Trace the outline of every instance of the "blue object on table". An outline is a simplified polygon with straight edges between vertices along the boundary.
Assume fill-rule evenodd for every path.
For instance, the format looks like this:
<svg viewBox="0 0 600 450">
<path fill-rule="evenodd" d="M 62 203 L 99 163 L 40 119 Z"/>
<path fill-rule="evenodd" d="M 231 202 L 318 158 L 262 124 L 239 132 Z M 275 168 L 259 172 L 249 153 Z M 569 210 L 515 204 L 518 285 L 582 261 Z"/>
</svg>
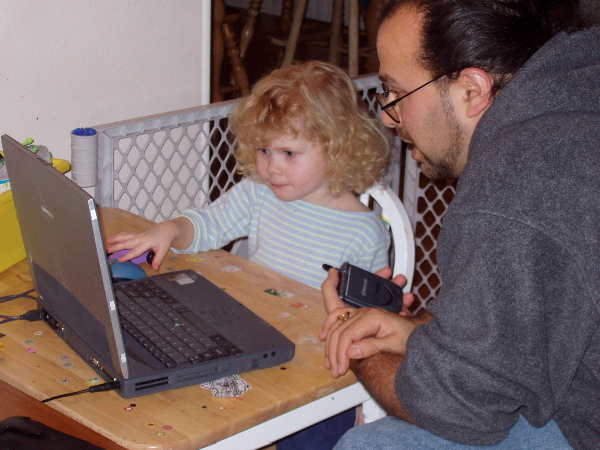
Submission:
<svg viewBox="0 0 600 450">
<path fill-rule="evenodd" d="M 113 281 L 114 282 L 119 282 L 144 278 L 147 276 L 144 270 L 140 267 L 134 263 L 130 261 L 122 262 L 122 263 L 115 260 L 109 260 L 109 264 Z"/>
</svg>

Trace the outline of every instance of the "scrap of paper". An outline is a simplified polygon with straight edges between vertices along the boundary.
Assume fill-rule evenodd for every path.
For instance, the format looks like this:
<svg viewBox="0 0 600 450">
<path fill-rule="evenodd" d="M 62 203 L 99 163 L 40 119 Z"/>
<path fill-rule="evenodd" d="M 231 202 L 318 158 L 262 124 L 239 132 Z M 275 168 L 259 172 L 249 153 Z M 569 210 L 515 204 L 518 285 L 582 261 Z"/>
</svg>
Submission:
<svg viewBox="0 0 600 450">
<path fill-rule="evenodd" d="M 201 387 L 205 389 L 211 389 L 213 397 L 226 398 L 233 398 L 238 397 L 251 388 L 252 387 L 237 375 L 233 375 L 209 382 L 200 384 Z"/>
</svg>

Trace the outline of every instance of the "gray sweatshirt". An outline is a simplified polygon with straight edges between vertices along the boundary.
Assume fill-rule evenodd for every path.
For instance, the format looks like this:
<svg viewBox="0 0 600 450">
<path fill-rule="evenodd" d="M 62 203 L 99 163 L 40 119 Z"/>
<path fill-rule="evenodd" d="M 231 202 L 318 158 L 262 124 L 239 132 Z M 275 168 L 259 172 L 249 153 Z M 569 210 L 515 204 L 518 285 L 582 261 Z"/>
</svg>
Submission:
<svg viewBox="0 0 600 450">
<path fill-rule="evenodd" d="M 423 427 L 444 438 L 465 444 L 488 445 L 502 441 L 521 414 L 536 428 L 553 419 L 574 448 L 597 448 L 600 444 L 600 27 L 571 34 L 561 33 L 539 50 L 508 83 L 478 124 L 471 143 L 468 161 L 458 184 L 457 193 L 446 214 L 438 244 L 438 256 L 442 287 L 439 297 L 431 302 L 429 309 L 435 317 L 430 324 L 418 327 L 409 338 L 406 357 L 396 376 L 396 389 L 400 402 Z"/>
</svg>

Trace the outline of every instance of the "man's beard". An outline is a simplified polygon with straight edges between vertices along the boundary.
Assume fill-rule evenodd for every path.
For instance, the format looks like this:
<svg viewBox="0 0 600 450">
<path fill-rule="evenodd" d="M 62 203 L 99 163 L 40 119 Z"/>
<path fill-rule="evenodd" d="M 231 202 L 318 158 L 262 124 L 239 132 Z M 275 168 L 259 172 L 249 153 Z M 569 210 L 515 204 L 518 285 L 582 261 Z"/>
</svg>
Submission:
<svg viewBox="0 0 600 450">
<path fill-rule="evenodd" d="M 460 175 L 457 172 L 457 162 L 461 151 L 464 147 L 465 134 L 461 126 L 458 122 L 453 106 L 449 99 L 449 96 L 443 95 L 442 104 L 445 118 L 445 122 L 448 132 L 448 145 L 446 149 L 437 153 L 443 155 L 440 161 L 434 161 L 420 151 L 427 164 L 419 163 L 424 174 L 431 179 L 443 179 L 456 178 Z M 406 139 L 407 142 L 415 142 L 410 139 Z M 400 137 L 403 138 L 402 134 L 399 132 Z"/>
</svg>

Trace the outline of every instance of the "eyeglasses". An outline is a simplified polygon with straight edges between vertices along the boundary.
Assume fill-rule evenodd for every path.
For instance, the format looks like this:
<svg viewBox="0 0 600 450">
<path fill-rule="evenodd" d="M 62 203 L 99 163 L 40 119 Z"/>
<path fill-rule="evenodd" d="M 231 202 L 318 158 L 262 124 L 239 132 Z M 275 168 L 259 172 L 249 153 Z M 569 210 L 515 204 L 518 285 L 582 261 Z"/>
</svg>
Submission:
<svg viewBox="0 0 600 450">
<path fill-rule="evenodd" d="M 445 73 L 436 77 L 406 94 L 392 100 L 388 102 L 388 98 L 390 94 L 395 92 L 391 91 L 388 85 L 382 82 L 383 93 L 376 93 L 375 96 L 380 106 L 382 111 L 385 111 L 392 120 L 397 123 L 401 122 L 398 112 L 394 107 L 396 105 L 403 99 L 428 85 L 449 74 Z"/>
</svg>

